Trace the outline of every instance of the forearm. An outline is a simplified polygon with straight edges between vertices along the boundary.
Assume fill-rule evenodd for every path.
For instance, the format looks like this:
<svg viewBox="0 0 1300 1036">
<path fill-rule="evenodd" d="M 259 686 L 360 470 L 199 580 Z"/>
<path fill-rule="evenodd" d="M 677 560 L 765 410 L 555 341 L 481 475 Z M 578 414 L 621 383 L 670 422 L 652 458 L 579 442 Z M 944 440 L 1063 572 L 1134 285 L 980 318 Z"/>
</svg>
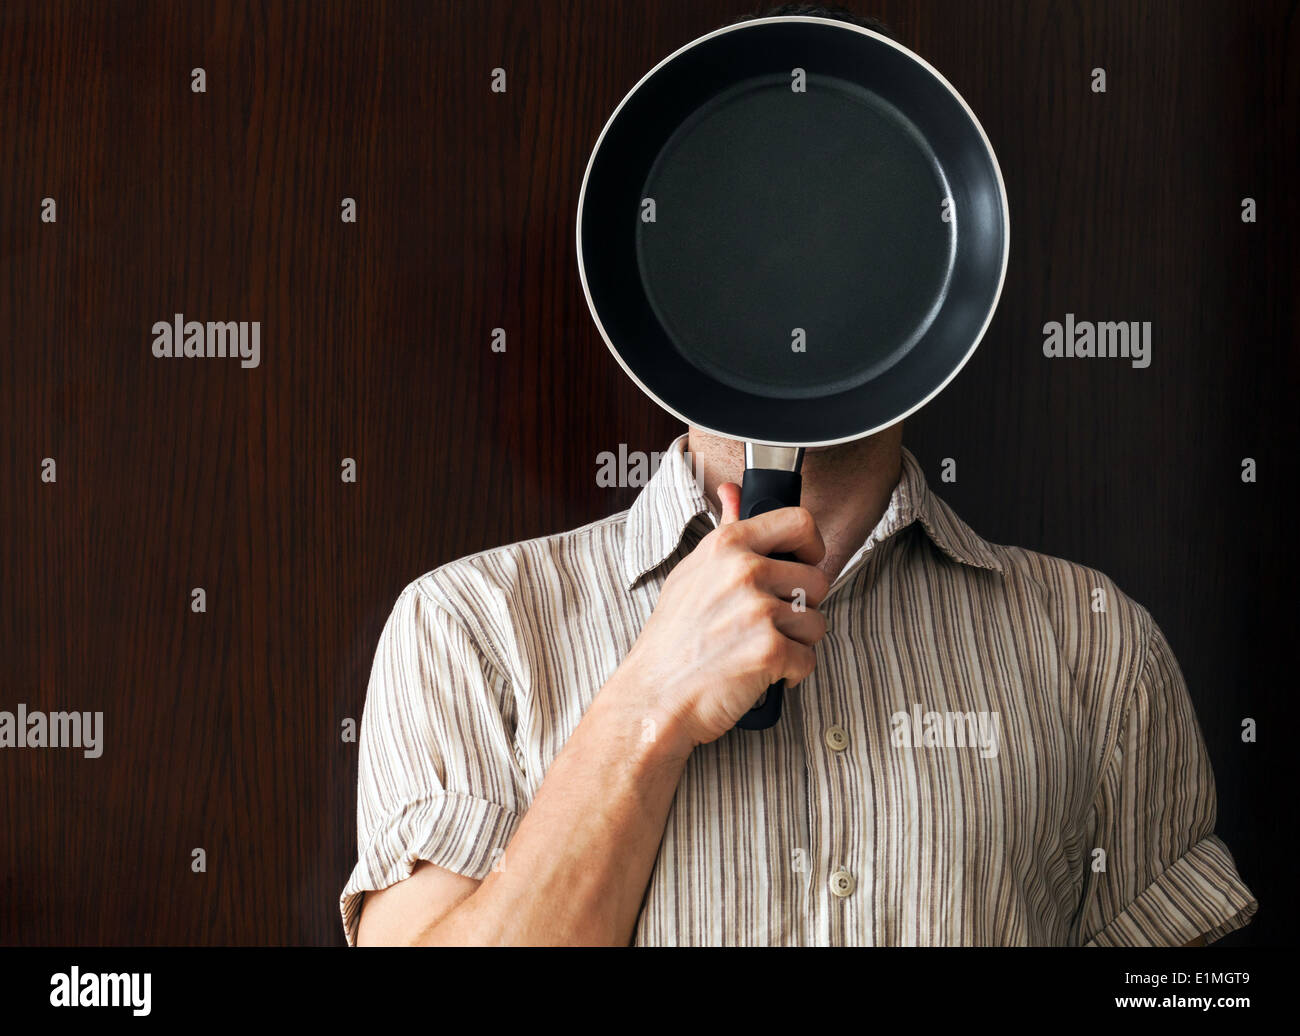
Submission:
<svg viewBox="0 0 1300 1036">
<path fill-rule="evenodd" d="M 667 718 L 654 711 L 651 696 L 618 673 L 599 694 L 552 765 L 498 865 L 469 897 L 419 935 L 418 942 L 429 945 L 625 945 L 630 941 L 676 788 L 691 749 L 688 741 Z"/>
</svg>

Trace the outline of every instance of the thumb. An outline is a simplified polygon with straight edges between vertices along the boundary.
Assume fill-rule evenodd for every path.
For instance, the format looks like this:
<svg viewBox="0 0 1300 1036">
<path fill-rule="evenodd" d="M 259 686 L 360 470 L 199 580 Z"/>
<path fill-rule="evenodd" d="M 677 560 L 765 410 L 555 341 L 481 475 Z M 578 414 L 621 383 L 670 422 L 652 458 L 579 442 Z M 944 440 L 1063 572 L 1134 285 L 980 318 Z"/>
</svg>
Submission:
<svg viewBox="0 0 1300 1036">
<path fill-rule="evenodd" d="M 737 484 L 728 482 L 720 484 L 717 490 L 722 509 L 722 517 L 719 525 L 725 525 L 733 523 L 739 520 L 739 514 L 741 490 Z"/>
</svg>

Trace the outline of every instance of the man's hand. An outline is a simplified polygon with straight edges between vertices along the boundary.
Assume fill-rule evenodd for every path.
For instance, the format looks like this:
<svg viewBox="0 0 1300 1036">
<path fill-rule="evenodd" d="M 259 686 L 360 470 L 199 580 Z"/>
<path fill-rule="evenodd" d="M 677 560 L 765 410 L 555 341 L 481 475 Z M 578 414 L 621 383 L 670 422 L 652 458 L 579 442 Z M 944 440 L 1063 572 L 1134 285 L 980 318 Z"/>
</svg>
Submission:
<svg viewBox="0 0 1300 1036">
<path fill-rule="evenodd" d="M 631 941 L 678 782 L 694 746 L 722 737 L 776 679 L 797 683 L 813 670 L 813 647 L 825 635 L 825 621 L 815 609 L 828 592 L 828 578 L 814 565 L 824 555 L 824 545 L 808 510 L 790 507 L 738 522 L 739 490 L 733 483 L 720 486 L 724 521 L 667 577 L 657 606 L 625 660 L 605 684 L 553 763 L 505 851 L 511 863 L 478 882 L 432 865 L 421 866 L 409 878 L 366 898 L 357 941 L 433 945 L 626 945 Z M 797 589 L 803 589 L 808 609 L 797 612 L 790 601 Z M 798 562 L 773 561 L 764 556 L 778 551 L 795 554 Z M 645 719 L 656 721 L 658 736 L 645 739 Z"/>
<path fill-rule="evenodd" d="M 689 746 L 711 742 L 731 730 L 770 685 L 784 678 L 791 687 L 806 678 L 814 667 L 814 646 L 826 633 L 825 619 L 816 609 L 828 591 L 828 578 L 816 567 L 826 550 L 811 513 L 802 507 L 784 508 L 738 521 L 740 490 L 733 482 L 718 487 L 723 507 L 722 522 L 668 576 L 654 611 L 612 682 L 634 690 L 648 706 L 677 725 Z M 779 561 L 766 556 L 775 553 L 793 553 L 798 561 Z M 792 600 L 800 589 L 802 609 L 796 609 Z"/>
</svg>

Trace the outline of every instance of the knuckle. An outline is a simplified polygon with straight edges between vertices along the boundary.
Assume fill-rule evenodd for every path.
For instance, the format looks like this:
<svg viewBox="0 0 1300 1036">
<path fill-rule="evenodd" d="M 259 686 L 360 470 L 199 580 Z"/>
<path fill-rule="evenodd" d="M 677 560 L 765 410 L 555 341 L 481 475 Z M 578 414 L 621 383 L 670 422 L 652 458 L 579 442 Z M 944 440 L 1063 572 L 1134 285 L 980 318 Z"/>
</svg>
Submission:
<svg viewBox="0 0 1300 1036">
<path fill-rule="evenodd" d="M 738 563 L 737 570 L 737 581 L 743 586 L 750 588 L 756 588 L 760 583 L 763 566 L 763 559 L 754 554 L 750 553 L 745 555 Z"/>
<path fill-rule="evenodd" d="M 804 646 L 801 651 L 796 661 L 799 680 L 806 679 L 812 672 L 815 667 L 816 654 L 812 648 Z"/>
<path fill-rule="evenodd" d="M 815 639 L 819 641 L 825 637 L 828 628 L 826 619 L 820 612 L 814 611 L 810 614 L 814 615 L 813 622 L 815 633 Z"/>
<path fill-rule="evenodd" d="M 723 552 L 730 552 L 742 548 L 745 542 L 744 532 L 734 524 L 719 527 L 715 532 L 715 547 Z"/>
<path fill-rule="evenodd" d="M 805 589 L 810 598 L 818 602 L 822 601 L 829 592 L 829 580 L 824 572 L 817 568 L 813 567 L 805 581 L 807 585 Z"/>
<path fill-rule="evenodd" d="M 754 593 L 748 602 L 747 613 L 751 623 L 758 625 L 766 625 L 774 619 L 773 599 L 768 595 L 761 593 Z"/>
<path fill-rule="evenodd" d="M 774 631 L 768 636 L 763 638 L 759 644 L 758 660 L 761 667 L 767 672 L 777 674 L 783 669 L 787 651 L 786 639 Z"/>
<path fill-rule="evenodd" d="M 794 516 L 796 531 L 803 537 L 810 537 L 816 530 L 816 524 L 812 514 L 807 508 L 800 506 L 795 508 L 795 516 Z"/>
</svg>

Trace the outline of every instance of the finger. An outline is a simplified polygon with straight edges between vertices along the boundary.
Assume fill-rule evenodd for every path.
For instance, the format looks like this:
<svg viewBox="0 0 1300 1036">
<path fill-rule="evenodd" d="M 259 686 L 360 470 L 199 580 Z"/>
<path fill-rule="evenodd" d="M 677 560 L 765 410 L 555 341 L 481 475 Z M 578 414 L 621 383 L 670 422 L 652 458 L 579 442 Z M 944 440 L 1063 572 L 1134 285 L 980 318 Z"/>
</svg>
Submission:
<svg viewBox="0 0 1300 1036">
<path fill-rule="evenodd" d="M 726 525 L 734 523 L 739 520 L 739 511 L 741 492 L 740 488 L 737 484 L 728 482 L 718 486 L 718 494 L 722 507 L 722 516 L 720 525 Z"/>
<path fill-rule="evenodd" d="M 784 507 L 755 516 L 737 523 L 743 531 L 742 541 L 750 549 L 759 554 L 790 553 L 806 564 L 818 564 L 825 555 L 825 546 L 812 514 L 804 507 Z"/>
<path fill-rule="evenodd" d="M 816 656 L 813 648 L 804 644 L 792 641 L 786 652 L 782 676 L 788 688 L 799 685 L 814 669 Z"/>
<path fill-rule="evenodd" d="M 829 592 L 829 579 L 822 570 L 812 565 L 799 562 L 765 558 L 756 571 L 756 586 L 786 601 L 795 601 L 798 594 L 798 602 L 810 607 L 815 607 L 821 604 Z"/>
<path fill-rule="evenodd" d="M 792 607 L 787 605 L 776 613 L 774 623 L 779 631 L 791 640 L 803 645 L 812 646 L 824 639 L 827 629 L 827 624 L 823 615 L 815 609 L 797 611 Z"/>
</svg>

